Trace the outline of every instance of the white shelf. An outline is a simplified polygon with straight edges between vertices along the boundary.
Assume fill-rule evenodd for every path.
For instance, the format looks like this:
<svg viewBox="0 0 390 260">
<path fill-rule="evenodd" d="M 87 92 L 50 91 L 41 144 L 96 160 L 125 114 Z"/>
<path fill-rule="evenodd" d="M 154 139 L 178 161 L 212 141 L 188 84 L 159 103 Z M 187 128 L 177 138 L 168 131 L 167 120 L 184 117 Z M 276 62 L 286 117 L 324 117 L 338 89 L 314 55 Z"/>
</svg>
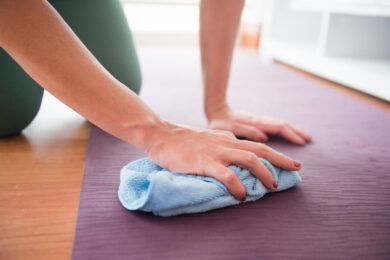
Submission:
<svg viewBox="0 0 390 260">
<path fill-rule="evenodd" d="M 274 59 L 344 85 L 367 93 L 385 100 L 390 101 L 390 19 L 390 0 L 320 0 L 316 1 L 306 0 L 265 0 L 268 14 L 263 25 L 262 41 L 260 45 L 262 57 L 267 60 Z"/>
<path fill-rule="evenodd" d="M 270 42 L 267 49 L 271 56 L 275 59 L 301 69 L 317 75 L 381 98 L 390 101 L 390 61 L 386 60 L 363 59 L 353 58 L 338 58 L 319 56 L 314 45 L 285 44 L 274 42 Z"/>
<path fill-rule="evenodd" d="M 314 1 L 310 0 L 292 0 L 291 5 L 292 9 L 299 11 L 320 12 L 327 12 L 345 14 L 359 15 L 370 16 L 390 16 L 390 0 L 318 0 Z"/>
</svg>

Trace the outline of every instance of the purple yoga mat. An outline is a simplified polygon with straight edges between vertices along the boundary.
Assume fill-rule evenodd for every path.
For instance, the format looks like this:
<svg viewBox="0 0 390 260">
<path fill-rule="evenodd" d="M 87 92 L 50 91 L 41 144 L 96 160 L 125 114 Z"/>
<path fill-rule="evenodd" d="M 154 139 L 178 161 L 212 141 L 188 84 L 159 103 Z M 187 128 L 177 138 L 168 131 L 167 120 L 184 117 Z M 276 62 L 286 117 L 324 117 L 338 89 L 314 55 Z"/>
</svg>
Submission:
<svg viewBox="0 0 390 260">
<path fill-rule="evenodd" d="M 258 201 L 204 213 L 164 218 L 145 213 L 128 211 L 122 207 L 117 197 L 120 170 L 123 165 L 144 156 L 144 153 L 93 126 L 90 133 L 73 253 L 73 259 L 283 259 L 390 259 L 390 114 L 328 88 L 278 65 L 263 65 L 254 55 L 240 54 L 235 57 L 229 91 L 229 99 L 233 107 L 242 109 L 261 115 L 270 115 L 282 118 L 312 134 L 314 142 L 303 147 L 295 146 L 275 137 L 267 144 L 303 163 L 301 174 L 303 182 L 289 190 L 268 195 Z M 207 126 L 202 112 L 202 100 L 200 68 L 198 52 L 194 50 L 165 50 L 145 49 L 140 53 L 144 82 L 141 97 L 164 118 L 178 123 Z"/>
</svg>

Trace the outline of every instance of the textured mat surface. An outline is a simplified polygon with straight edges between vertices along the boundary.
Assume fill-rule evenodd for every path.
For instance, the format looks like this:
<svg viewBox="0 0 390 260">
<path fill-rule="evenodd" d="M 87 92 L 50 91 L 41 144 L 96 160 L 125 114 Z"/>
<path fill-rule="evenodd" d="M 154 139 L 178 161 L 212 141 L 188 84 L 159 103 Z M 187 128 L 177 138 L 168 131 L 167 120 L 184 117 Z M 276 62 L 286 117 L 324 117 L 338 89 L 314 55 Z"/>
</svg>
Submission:
<svg viewBox="0 0 390 260">
<path fill-rule="evenodd" d="M 277 65 L 263 65 L 253 56 L 237 55 L 233 67 L 229 98 L 233 106 L 253 113 L 271 115 L 283 118 L 313 135 L 314 142 L 304 147 L 297 147 L 279 139 L 272 139 L 268 144 L 302 162 L 304 167 L 300 172 L 303 180 L 298 186 L 286 191 L 267 195 L 258 201 L 205 213 L 167 218 L 155 217 L 150 214 L 130 212 L 124 209 L 118 201 L 117 194 L 120 168 L 129 162 L 145 156 L 142 152 L 94 127 L 91 128 L 73 252 L 73 259 L 244 259 L 274 258 L 305 259 L 390 259 L 390 114 L 329 89 Z M 141 97 L 163 117 L 178 123 L 205 126 L 202 110 L 200 66 L 197 52 L 189 50 L 144 50 L 140 53 L 144 82 Z"/>
</svg>

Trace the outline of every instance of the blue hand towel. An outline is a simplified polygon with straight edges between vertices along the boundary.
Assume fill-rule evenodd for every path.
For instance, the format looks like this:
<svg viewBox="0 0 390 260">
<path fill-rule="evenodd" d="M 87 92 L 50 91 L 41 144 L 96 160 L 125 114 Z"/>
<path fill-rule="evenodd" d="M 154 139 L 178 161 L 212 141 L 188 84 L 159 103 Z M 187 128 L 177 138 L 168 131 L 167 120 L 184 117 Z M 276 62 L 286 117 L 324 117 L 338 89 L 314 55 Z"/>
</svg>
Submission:
<svg viewBox="0 0 390 260">
<path fill-rule="evenodd" d="M 182 214 L 203 212 L 215 209 L 239 204 L 241 201 L 235 199 L 223 184 L 214 178 L 171 172 L 157 165 L 147 157 L 130 163 L 121 169 L 120 184 L 118 192 L 118 196 L 120 201 L 125 208 L 129 210 L 140 210 L 152 213 L 159 216 L 170 216 Z M 236 173 L 246 189 L 246 202 L 258 200 L 269 192 L 275 192 L 265 187 L 260 180 L 253 175 L 247 170 L 231 164 L 229 168 Z M 277 191 L 285 190 L 292 187 L 302 181 L 298 172 L 285 170 L 274 166 L 265 159 L 259 158 L 272 174 L 278 184 Z"/>
</svg>

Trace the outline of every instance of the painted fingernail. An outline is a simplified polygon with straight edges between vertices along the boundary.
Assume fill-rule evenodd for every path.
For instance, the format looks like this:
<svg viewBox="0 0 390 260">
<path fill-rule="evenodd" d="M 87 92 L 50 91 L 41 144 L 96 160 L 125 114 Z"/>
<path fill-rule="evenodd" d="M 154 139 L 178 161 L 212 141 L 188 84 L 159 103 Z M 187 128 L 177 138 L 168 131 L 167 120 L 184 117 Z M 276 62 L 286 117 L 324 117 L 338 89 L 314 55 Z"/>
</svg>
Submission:
<svg viewBox="0 0 390 260">
<path fill-rule="evenodd" d="M 276 182 L 276 181 L 273 182 L 273 186 L 276 190 L 278 186 L 278 184 Z"/>
<path fill-rule="evenodd" d="M 294 161 L 294 165 L 297 167 L 300 167 L 301 165 L 301 163 Z"/>
<path fill-rule="evenodd" d="M 242 199 L 241 197 L 241 201 L 244 202 L 246 200 L 246 196 L 245 195 Z"/>
</svg>

